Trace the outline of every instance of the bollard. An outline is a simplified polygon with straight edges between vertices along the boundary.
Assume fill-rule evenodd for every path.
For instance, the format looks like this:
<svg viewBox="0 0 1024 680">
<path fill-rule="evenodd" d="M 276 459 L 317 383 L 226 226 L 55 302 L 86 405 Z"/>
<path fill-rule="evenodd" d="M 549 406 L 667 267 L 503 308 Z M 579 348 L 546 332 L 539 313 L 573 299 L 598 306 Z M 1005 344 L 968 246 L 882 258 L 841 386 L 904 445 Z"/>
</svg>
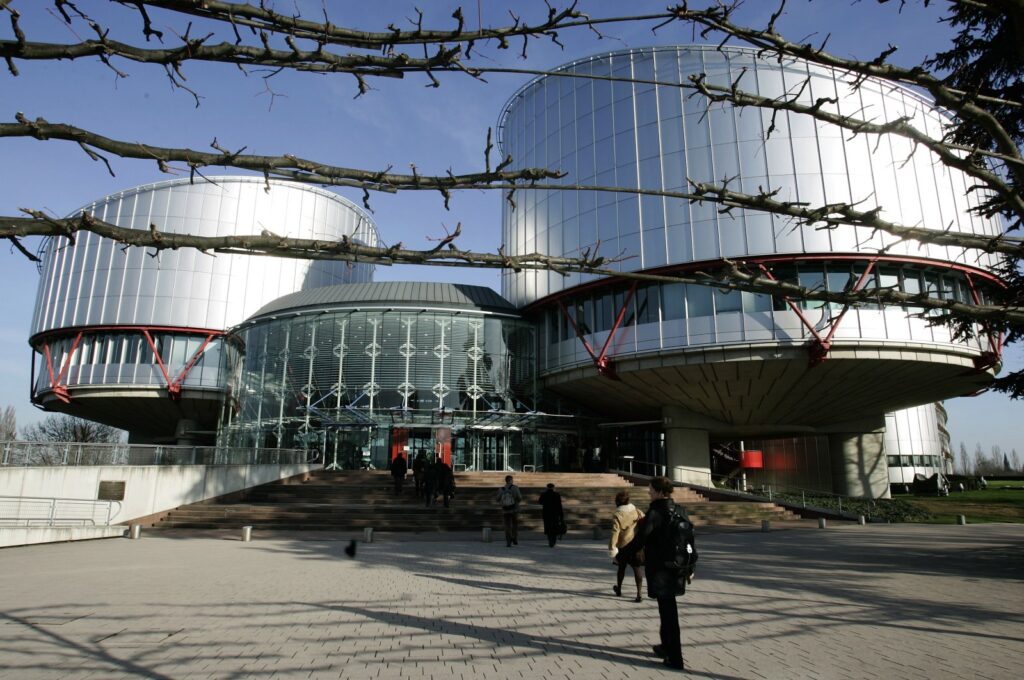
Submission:
<svg viewBox="0 0 1024 680">
<path fill-rule="evenodd" d="M 137 524 L 133 524 L 130 526 L 129 537 L 134 540 L 141 538 L 141 525 Z"/>
<path fill-rule="evenodd" d="M 488 542 L 486 543 L 492 542 L 492 531 L 491 527 L 482 527 L 482 536 L 481 538 L 482 542 Z"/>
<path fill-rule="evenodd" d="M 363 539 L 364 543 L 373 543 L 373 528 L 367 526 L 364 530 L 364 535 Z"/>
<path fill-rule="evenodd" d="M 250 542 L 252 533 L 252 526 L 243 526 L 242 529 L 241 540 L 244 542 Z"/>
<path fill-rule="evenodd" d="M 821 529 L 825 529 L 827 525 L 826 520 L 824 517 L 820 517 L 819 519 L 818 517 L 818 528 Z"/>
<path fill-rule="evenodd" d="M 762 520 L 761 525 L 761 530 L 762 532 L 766 532 L 770 531 L 770 520 Z"/>
<path fill-rule="evenodd" d="M 864 515 L 860 515 L 858 521 L 860 526 L 861 525 L 866 525 L 866 518 Z"/>
<path fill-rule="evenodd" d="M 967 524 L 966 517 L 965 515 L 958 515 L 957 518 L 957 525 L 965 525 Z"/>
<path fill-rule="evenodd" d="M 602 532 L 600 527 L 596 526 L 593 529 L 592 534 L 593 538 L 598 540 L 602 538 Z"/>
</svg>

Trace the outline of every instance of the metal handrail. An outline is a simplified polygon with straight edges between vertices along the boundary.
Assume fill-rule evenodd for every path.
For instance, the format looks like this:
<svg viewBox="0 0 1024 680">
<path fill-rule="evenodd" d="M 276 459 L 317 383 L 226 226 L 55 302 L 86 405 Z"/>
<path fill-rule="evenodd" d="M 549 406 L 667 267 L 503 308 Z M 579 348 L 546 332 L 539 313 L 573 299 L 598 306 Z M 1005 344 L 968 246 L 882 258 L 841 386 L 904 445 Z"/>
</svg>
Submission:
<svg viewBox="0 0 1024 680">
<path fill-rule="evenodd" d="M 0 526 L 109 526 L 114 518 L 119 514 L 122 506 L 121 501 L 108 501 L 51 497 L 0 496 Z"/>
<path fill-rule="evenodd" d="M 0 467 L 98 466 L 107 465 L 242 465 L 269 464 L 298 464 L 314 462 L 320 455 L 318 450 L 295 449 L 259 449 L 235 447 L 177 446 L 143 445 L 120 443 L 93 443 L 0 441 Z"/>
<path fill-rule="evenodd" d="M 807 499 L 818 497 L 830 497 L 837 501 L 840 513 L 844 512 L 843 507 L 843 500 L 850 497 L 816 489 L 807 489 L 802 487 L 773 484 L 768 484 L 764 486 L 742 492 L 749 495 L 765 497 L 771 502 L 775 502 L 775 498 L 781 494 L 785 495 L 800 496 L 800 505 L 804 508 L 808 508 Z M 611 471 L 644 477 L 663 476 L 670 467 L 646 461 L 635 461 L 629 456 L 623 456 L 618 458 L 620 469 Z M 715 482 L 727 482 L 734 478 L 727 475 L 715 474 L 706 469 L 686 466 L 671 466 L 671 469 L 681 469 L 699 473 L 708 477 L 715 488 L 728 488 L 727 483 L 720 486 Z M 634 466 L 645 468 L 654 473 L 635 472 Z"/>
</svg>

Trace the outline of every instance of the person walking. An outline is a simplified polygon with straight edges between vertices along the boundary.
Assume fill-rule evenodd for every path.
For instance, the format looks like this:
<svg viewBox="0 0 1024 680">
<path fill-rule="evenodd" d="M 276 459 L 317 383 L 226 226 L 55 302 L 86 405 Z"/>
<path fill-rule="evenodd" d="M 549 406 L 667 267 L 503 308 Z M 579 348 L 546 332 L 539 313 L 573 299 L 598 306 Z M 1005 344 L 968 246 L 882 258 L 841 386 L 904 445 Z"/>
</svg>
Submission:
<svg viewBox="0 0 1024 680">
<path fill-rule="evenodd" d="M 395 494 L 401 494 L 405 477 L 408 471 L 408 465 L 405 456 L 399 451 L 392 460 L 389 467 L 394 483 L 394 488 Z"/>
<path fill-rule="evenodd" d="M 509 475 L 505 477 L 505 485 L 498 490 L 497 499 L 502 509 L 503 522 L 507 546 L 518 545 L 518 507 L 522 500 L 522 495 L 519 489 L 513 482 L 513 476 Z"/>
<path fill-rule="evenodd" d="M 540 494 L 538 501 L 542 507 L 542 514 L 544 530 L 549 542 L 549 547 L 554 547 L 564 524 L 564 515 L 561 495 L 555 491 L 554 483 L 547 483 L 545 491 Z"/>
<path fill-rule="evenodd" d="M 424 485 L 425 507 L 432 507 L 436 499 L 439 487 L 439 470 L 437 464 L 437 458 L 435 461 L 427 466 L 424 475 Z"/>
<path fill-rule="evenodd" d="M 455 487 L 453 470 L 443 459 L 439 457 L 435 464 L 437 468 L 437 491 L 443 498 L 443 503 L 445 508 L 450 507 L 450 500 L 454 495 Z"/>
<path fill-rule="evenodd" d="M 640 550 L 644 551 L 648 582 L 648 595 L 657 600 L 660 620 L 660 644 L 653 646 L 654 653 L 662 658 L 665 666 L 679 670 L 684 669 L 676 596 L 684 594 L 691 571 L 678 566 L 678 542 L 673 534 L 683 520 L 688 524 L 672 501 L 673 484 L 668 478 L 662 476 L 651 479 L 648 489 L 651 503 L 645 518 L 636 531 L 632 541 L 620 549 L 615 559 L 615 564 L 628 563 L 635 559 Z M 691 543 L 686 548 L 696 556 Z"/>
<path fill-rule="evenodd" d="M 615 559 L 620 549 L 626 546 L 634 539 L 636 530 L 645 514 L 631 503 L 629 494 L 623 490 L 615 495 L 616 509 L 613 516 L 611 535 L 609 546 L 610 556 Z M 618 561 L 616 584 L 612 589 L 616 596 L 621 596 L 622 592 L 621 588 L 624 578 L 627 566 L 632 567 L 637 591 L 635 602 L 642 602 L 643 568 L 643 557 L 642 552 L 638 552 L 631 561 Z"/>
<path fill-rule="evenodd" d="M 420 448 L 413 462 L 413 471 L 415 487 L 415 494 L 418 499 L 423 493 L 424 477 L 428 462 L 424 451 Z"/>
</svg>

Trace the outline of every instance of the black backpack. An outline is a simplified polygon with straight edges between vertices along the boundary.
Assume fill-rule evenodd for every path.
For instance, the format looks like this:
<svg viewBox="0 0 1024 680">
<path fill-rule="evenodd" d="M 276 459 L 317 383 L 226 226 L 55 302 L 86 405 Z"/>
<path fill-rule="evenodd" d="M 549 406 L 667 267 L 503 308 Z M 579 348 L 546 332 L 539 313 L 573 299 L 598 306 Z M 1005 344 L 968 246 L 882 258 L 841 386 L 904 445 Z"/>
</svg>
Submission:
<svg viewBox="0 0 1024 680">
<path fill-rule="evenodd" d="M 698 558 L 698 553 L 695 546 L 695 539 L 694 526 L 686 513 L 685 509 L 675 507 L 670 515 L 668 525 L 668 536 L 669 549 L 666 556 L 665 568 L 693 573 Z"/>
</svg>

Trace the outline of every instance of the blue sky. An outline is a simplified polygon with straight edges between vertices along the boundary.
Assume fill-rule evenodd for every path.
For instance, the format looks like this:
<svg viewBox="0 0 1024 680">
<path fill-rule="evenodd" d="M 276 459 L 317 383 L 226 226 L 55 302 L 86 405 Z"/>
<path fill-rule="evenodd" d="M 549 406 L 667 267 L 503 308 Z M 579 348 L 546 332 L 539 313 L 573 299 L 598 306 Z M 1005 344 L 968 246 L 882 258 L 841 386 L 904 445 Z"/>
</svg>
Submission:
<svg viewBox="0 0 1024 680">
<path fill-rule="evenodd" d="M 15 112 L 80 126 L 108 136 L 168 146 L 206 147 L 215 138 L 225 147 L 275 155 L 288 153 L 351 167 L 407 169 L 414 162 L 421 174 L 480 169 L 487 128 L 494 125 L 503 103 L 529 77 L 493 74 L 484 84 L 456 74 L 445 76 L 439 89 L 425 87 L 425 77 L 371 82 L 376 89 L 358 100 L 355 79 L 344 75 L 281 74 L 265 82 L 257 72 L 245 77 L 233 66 L 186 66 L 188 85 L 202 96 L 199 108 L 189 93 L 172 90 L 161 67 L 117 63 L 131 77 L 119 80 L 98 59 L 67 63 L 18 63 L 19 78 L 0 71 L 1 119 L 12 120 Z M 11 215 L 24 206 L 63 215 L 92 200 L 135 185 L 171 178 L 149 162 L 112 160 L 116 178 L 70 143 L 2 140 L 3 174 L 0 184 L 0 214 Z M 927 9 L 842 0 L 790 1 L 778 28 L 793 39 L 819 42 L 828 34 L 830 50 L 840 55 L 872 59 L 891 42 L 901 49 L 892 59 L 908 65 L 943 47 L 949 35 L 938 8 Z M 438 195 L 373 196 L 374 217 L 385 239 L 419 248 L 457 222 L 463 223 L 463 247 L 489 251 L 498 248 L 501 197 L 495 193 L 458 193 L 447 213 Z M 0 248 L 0 393 L 0 405 L 15 405 L 22 426 L 41 417 L 28 401 L 30 352 L 27 341 L 37 280 L 36 267 L 14 251 Z M 583 29 L 560 35 L 565 50 L 543 39 L 530 45 L 527 67 L 544 69 L 597 52 L 648 45 L 703 42 L 688 26 L 670 26 L 652 35 L 650 25 L 606 26 L 603 40 Z M 973 452 L 975 442 L 1024 451 L 1015 422 L 1023 407 L 998 394 L 947 402 L 954 448 L 962 439 Z M 326 2 L 332 21 L 376 31 L 415 15 L 413 2 L 379 0 L 374 3 Z M 75 41 L 89 31 L 82 24 L 69 31 L 47 3 L 16 2 L 28 40 Z M 497 272 L 409 267 L 378 268 L 377 280 L 456 280 L 499 288 Z M 141 40 L 140 22 L 135 12 L 106 2 L 77 3 L 127 43 Z M 503 2 L 479 0 L 483 24 L 507 23 L 509 7 L 533 23 L 547 13 L 543 2 Z M 663 12 L 665 2 L 590 2 L 580 4 L 591 16 Z M 473 64 L 522 65 L 518 43 L 510 51 L 476 47 Z M 450 15 L 458 3 L 428 2 L 427 23 L 444 29 L 454 25 Z M 764 23 L 776 3 L 750 1 L 737 18 L 749 24 Z M 323 3 L 299 1 L 297 7 L 319 17 Z M 478 3 L 469 1 L 464 10 L 469 25 L 477 22 Z M 158 29 L 173 28 L 159 12 L 152 13 Z M 1020 350 L 1010 353 L 1008 366 L 1022 366 Z M 7 20 L 0 22 L 0 36 L 12 37 Z"/>
</svg>

